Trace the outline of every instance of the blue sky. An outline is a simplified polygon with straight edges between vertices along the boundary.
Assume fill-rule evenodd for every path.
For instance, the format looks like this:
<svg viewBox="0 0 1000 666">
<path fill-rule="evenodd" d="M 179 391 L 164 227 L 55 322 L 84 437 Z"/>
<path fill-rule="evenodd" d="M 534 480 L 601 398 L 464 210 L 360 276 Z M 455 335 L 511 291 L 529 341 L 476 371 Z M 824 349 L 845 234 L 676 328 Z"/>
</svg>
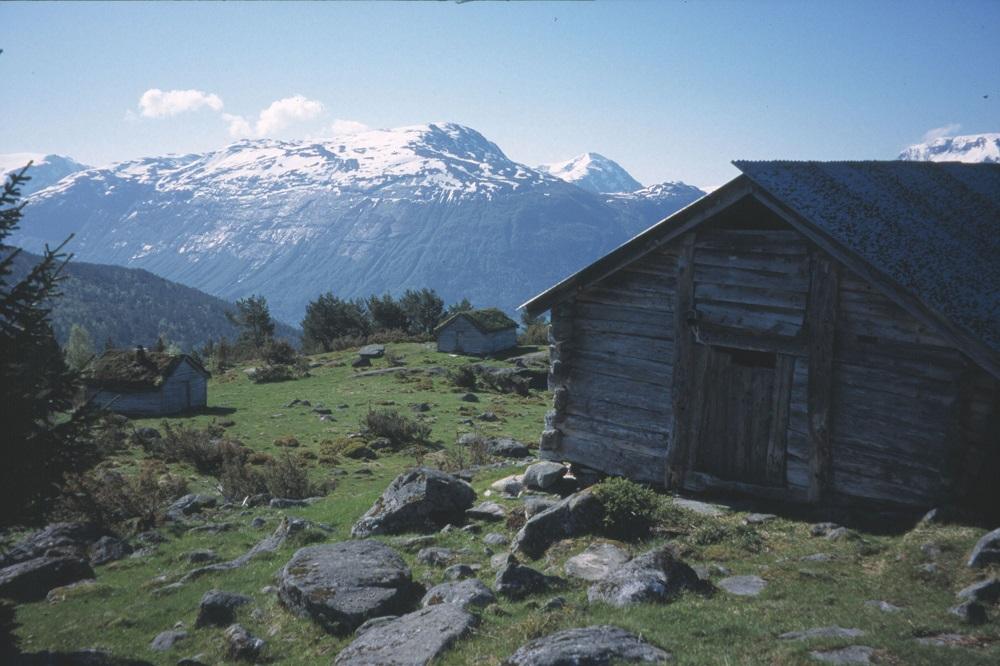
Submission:
<svg viewBox="0 0 1000 666">
<path fill-rule="evenodd" d="M 618 161 L 644 184 L 677 179 L 704 186 L 718 185 L 735 175 L 731 159 L 889 159 L 933 129 L 951 133 L 1000 132 L 1000 0 L 957 2 L 833 2 L 353 3 L 71 3 L 0 3 L 0 72 L 5 86 L 0 101 L 0 152 L 57 152 L 93 164 L 170 152 L 181 153 L 219 148 L 239 136 L 320 137 L 338 120 L 386 128 L 447 119 L 477 128 L 515 160 L 529 164 L 565 159 L 589 149 Z M 167 96 L 172 90 L 200 91 L 203 96 Z"/>
</svg>

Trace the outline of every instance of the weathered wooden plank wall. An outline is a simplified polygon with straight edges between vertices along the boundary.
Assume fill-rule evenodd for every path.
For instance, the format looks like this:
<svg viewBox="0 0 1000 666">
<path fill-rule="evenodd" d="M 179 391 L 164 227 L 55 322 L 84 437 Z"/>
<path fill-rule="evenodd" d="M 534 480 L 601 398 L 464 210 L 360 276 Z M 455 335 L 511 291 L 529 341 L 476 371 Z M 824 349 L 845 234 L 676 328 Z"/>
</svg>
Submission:
<svg viewBox="0 0 1000 666">
<path fill-rule="evenodd" d="M 205 406 L 207 401 L 207 379 L 191 365 L 188 361 L 184 359 L 175 369 L 161 387 L 163 413 L 175 413 Z M 186 382 L 190 388 L 185 388 Z"/>
</svg>

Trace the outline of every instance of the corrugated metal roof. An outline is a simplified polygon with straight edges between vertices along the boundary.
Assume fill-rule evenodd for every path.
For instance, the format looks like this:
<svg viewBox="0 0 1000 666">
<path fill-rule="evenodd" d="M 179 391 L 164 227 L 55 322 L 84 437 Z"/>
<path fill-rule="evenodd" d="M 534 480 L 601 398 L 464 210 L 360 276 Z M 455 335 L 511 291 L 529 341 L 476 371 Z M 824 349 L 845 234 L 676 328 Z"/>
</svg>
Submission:
<svg viewBox="0 0 1000 666">
<path fill-rule="evenodd" d="M 996 352 L 1000 352 L 1000 165 L 895 161 L 840 162 L 737 161 L 733 164 L 759 187 L 948 320 Z"/>
</svg>

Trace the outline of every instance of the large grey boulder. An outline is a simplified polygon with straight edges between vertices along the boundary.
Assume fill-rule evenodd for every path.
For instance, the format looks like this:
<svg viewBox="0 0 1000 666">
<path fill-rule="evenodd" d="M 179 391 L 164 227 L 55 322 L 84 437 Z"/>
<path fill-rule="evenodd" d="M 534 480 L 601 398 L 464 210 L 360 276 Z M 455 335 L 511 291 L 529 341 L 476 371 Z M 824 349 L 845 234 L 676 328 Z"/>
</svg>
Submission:
<svg viewBox="0 0 1000 666">
<path fill-rule="evenodd" d="M 422 599 L 421 605 L 425 607 L 443 603 L 456 604 L 465 609 L 471 606 L 484 607 L 496 602 L 496 597 L 488 587 L 477 578 L 469 578 L 456 582 L 448 582 L 440 584 L 430 589 Z"/>
<path fill-rule="evenodd" d="M 202 512 L 206 508 L 216 507 L 217 501 L 214 497 L 196 494 L 189 494 L 180 498 L 170 505 L 165 512 L 165 516 L 168 520 L 175 521 L 182 521 L 185 517 Z"/>
<path fill-rule="evenodd" d="M 583 552 L 568 559 L 564 565 L 564 569 L 567 575 L 592 582 L 602 580 L 615 571 L 621 568 L 630 558 L 629 553 L 623 549 L 610 543 L 595 543 L 587 547 Z"/>
<path fill-rule="evenodd" d="M 311 618 L 332 634 L 345 634 L 351 632 L 366 620 L 374 617 L 404 613 L 413 607 L 421 590 L 412 583 L 410 571 L 401 557 L 389 547 L 376 541 L 364 540 L 312 546 L 300 549 L 278 574 L 278 595 L 281 602 L 295 614 Z"/>
<path fill-rule="evenodd" d="M 91 545 L 89 549 L 89 558 L 91 566 L 96 566 L 119 560 L 131 554 L 133 551 L 132 547 L 125 541 L 116 537 L 108 536 L 103 536 Z"/>
<path fill-rule="evenodd" d="M 546 575 L 534 569 L 520 564 L 514 556 L 508 555 L 505 562 L 500 568 L 496 576 L 494 586 L 497 594 L 515 600 L 562 585 L 563 580 L 557 577 Z"/>
<path fill-rule="evenodd" d="M 434 532 L 449 523 L 457 524 L 463 522 L 466 510 L 470 508 L 475 498 L 475 491 L 468 483 L 449 474 L 429 468 L 423 467 L 397 476 L 369 510 L 353 527 L 352 534 L 356 537 L 365 537 L 377 534 L 395 534 L 407 532 Z"/>
<path fill-rule="evenodd" d="M 494 456 L 508 458 L 524 458 L 530 455 L 530 450 L 525 444 L 517 440 L 510 438 L 497 438 L 489 441 L 488 448 L 488 453 Z"/>
<path fill-rule="evenodd" d="M 531 465 L 525 470 L 523 483 L 528 489 L 542 490 L 548 490 L 556 485 L 566 474 L 568 470 L 562 464 L 550 461 L 542 461 Z"/>
<path fill-rule="evenodd" d="M 338 666 L 424 666 L 439 656 L 458 639 L 468 633 L 476 623 L 475 617 L 457 605 L 445 603 L 431 606 L 373 626 L 357 637 L 354 641 L 338 654 L 334 662 Z"/>
<path fill-rule="evenodd" d="M 217 590 L 210 590 L 203 595 L 200 602 L 198 615 L 195 624 L 196 628 L 208 626 L 225 627 L 231 625 L 235 621 L 237 609 L 252 602 L 251 598 L 244 595 Z"/>
<path fill-rule="evenodd" d="M 94 578 L 94 572 L 86 560 L 80 557 L 68 556 L 42 556 L 5 567 L 0 572 L 0 598 L 8 598 L 20 602 L 30 602 L 45 599 L 50 590 L 82 580 Z"/>
<path fill-rule="evenodd" d="M 380 344 L 371 344 L 360 348 L 358 352 L 359 357 L 372 359 L 373 358 L 381 358 L 385 352 L 385 346 Z"/>
<path fill-rule="evenodd" d="M 983 536 L 974 547 L 970 555 L 968 562 L 968 567 L 978 568 L 994 563 L 1000 563 L 1000 527 Z"/>
<path fill-rule="evenodd" d="M 233 660 L 245 661 L 253 663 L 259 661 L 266 644 L 264 640 L 252 635 L 246 628 L 239 624 L 233 624 L 227 628 L 224 634 L 226 656 Z"/>
<path fill-rule="evenodd" d="M 188 632 L 181 630 L 168 630 L 162 632 L 155 637 L 149 645 L 149 649 L 153 651 L 162 652 L 168 651 L 174 648 L 177 643 L 188 638 Z"/>
<path fill-rule="evenodd" d="M 704 593 L 711 591 L 711 584 L 701 580 L 693 569 L 677 557 L 665 546 L 635 558 L 588 589 L 588 600 L 592 603 L 604 603 L 617 607 L 623 607 L 644 602 L 669 602 L 685 591 Z"/>
<path fill-rule="evenodd" d="M 604 512 L 602 504 L 590 489 L 585 489 L 562 500 L 555 505 L 531 517 L 517 534 L 515 541 L 515 549 L 532 558 L 539 558 L 550 545 L 562 539 L 594 533 L 602 529 Z"/>
<path fill-rule="evenodd" d="M 509 666 L 608 666 L 621 663 L 648 663 L 661 664 L 672 660 L 672 656 L 663 650 L 620 628 L 604 625 L 564 630 L 534 640 L 522 646 L 503 663 Z"/>
<path fill-rule="evenodd" d="M 489 501 L 485 501 L 466 511 L 466 517 L 470 519 L 489 521 L 499 521 L 506 518 L 506 510 L 500 505 L 495 502 Z"/>
<path fill-rule="evenodd" d="M 984 580 L 978 581 L 964 588 L 957 593 L 957 597 L 961 600 L 989 603 L 993 603 L 1000 599 L 1000 578 L 994 577 Z"/>
<path fill-rule="evenodd" d="M 0 569 L 40 557 L 55 550 L 66 554 L 83 555 L 89 546 L 103 535 L 100 529 L 91 523 L 75 522 L 52 523 L 22 540 L 0 555 Z"/>
</svg>

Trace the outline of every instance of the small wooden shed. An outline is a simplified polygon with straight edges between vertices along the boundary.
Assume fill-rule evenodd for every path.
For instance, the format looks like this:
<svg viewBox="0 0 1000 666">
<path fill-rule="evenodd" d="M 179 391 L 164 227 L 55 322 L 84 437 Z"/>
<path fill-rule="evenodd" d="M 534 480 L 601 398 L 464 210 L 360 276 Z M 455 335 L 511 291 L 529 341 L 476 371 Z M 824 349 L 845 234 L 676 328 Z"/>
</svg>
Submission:
<svg viewBox="0 0 1000 666">
<path fill-rule="evenodd" d="M 925 507 L 961 501 L 1000 508 L 1000 165 L 903 162 L 775 162 L 734 162 L 743 174 L 524 304 L 530 315 L 551 310 L 550 386 L 555 400 L 541 439 L 541 455 L 676 489 L 732 492 L 795 502 Z"/>
<path fill-rule="evenodd" d="M 461 354 L 484 355 L 495 353 L 517 346 L 517 323 L 497 308 L 488 308 L 459 312 L 449 317 L 435 328 L 438 351 Z"/>
<path fill-rule="evenodd" d="M 156 416 L 173 414 L 205 407 L 207 403 L 207 381 L 210 375 L 200 363 L 188 355 L 153 352 L 138 347 L 134 350 L 110 350 L 105 352 L 94 362 L 85 379 L 88 389 L 88 398 L 96 406 L 130 416 Z"/>
</svg>

